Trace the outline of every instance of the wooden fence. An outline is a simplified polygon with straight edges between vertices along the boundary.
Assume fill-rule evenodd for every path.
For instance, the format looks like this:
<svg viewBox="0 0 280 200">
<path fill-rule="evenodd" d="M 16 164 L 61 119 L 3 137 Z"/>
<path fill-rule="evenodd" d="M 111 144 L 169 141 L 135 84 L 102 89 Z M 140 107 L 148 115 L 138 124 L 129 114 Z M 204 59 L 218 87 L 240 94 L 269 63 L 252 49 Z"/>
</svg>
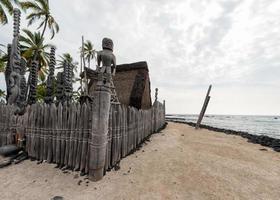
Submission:
<svg viewBox="0 0 280 200">
<path fill-rule="evenodd" d="M 1 104 L 0 105 L 0 146 L 5 146 L 3 145 L 11 144 L 15 143 L 16 137 L 16 127 L 17 123 L 16 122 L 17 118 L 14 114 L 13 116 L 14 111 L 14 107 L 9 105 Z"/>
<path fill-rule="evenodd" d="M 162 103 L 156 102 L 152 108 L 148 110 L 139 110 L 133 107 L 127 107 L 123 105 L 112 105 L 110 110 L 109 125 L 108 141 L 106 155 L 105 170 L 109 169 L 117 164 L 120 160 L 138 147 L 147 137 L 156 132 L 162 127 L 164 126 L 165 120 L 164 111 L 164 107 Z"/>
<path fill-rule="evenodd" d="M 89 145 L 91 140 L 92 122 L 92 106 L 89 104 L 82 105 L 73 103 L 69 105 L 57 105 L 53 104 L 49 105 L 36 103 L 31 106 L 27 107 L 26 113 L 22 116 L 17 116 L 13 115 L 14 106 L 4 105 L 0 105 L 0 146 L 15 143 L 18 135 L 25 137 L 26 141 L 25 147 L 29 156 L 39 161 L 45 160 L 50 163 L 55 163 L 59 165 L 82 171 L 88 174 L 89 150 Z M 109 122 L 109 130 L 107 136 L 107 144 L 105 166 L 105 171 L 116 165 L 121 159 L 137 148 L 138 145 L 143 142 L 146 138 L 160 129 L 165 123 L 165 106 L 159 102 L 155 102 L 152 108 L 148 110 L 139 110 L 133 107 L 128 107 L 124 105 L 112 104 L 110 109 Z"/>
</svg>

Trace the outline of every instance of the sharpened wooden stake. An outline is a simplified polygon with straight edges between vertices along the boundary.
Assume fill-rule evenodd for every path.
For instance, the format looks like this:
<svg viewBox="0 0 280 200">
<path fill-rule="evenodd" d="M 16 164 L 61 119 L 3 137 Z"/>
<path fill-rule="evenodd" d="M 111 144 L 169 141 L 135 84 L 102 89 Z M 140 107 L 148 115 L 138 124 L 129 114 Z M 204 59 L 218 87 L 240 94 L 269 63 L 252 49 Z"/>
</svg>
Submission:
<svg viewBox="0 0 280 200">
<path fill-rule="evenodd" d="M 194 128 L 198 129 L 205 113 L 209 102 L 210 100 L 210 96 L 209 96 L 212 86 L 213 85 L 210 85 L 207 92 L 204 103 L 199 116 L 198 120 L 196 124 L 196 127 Z"/>
</svg>

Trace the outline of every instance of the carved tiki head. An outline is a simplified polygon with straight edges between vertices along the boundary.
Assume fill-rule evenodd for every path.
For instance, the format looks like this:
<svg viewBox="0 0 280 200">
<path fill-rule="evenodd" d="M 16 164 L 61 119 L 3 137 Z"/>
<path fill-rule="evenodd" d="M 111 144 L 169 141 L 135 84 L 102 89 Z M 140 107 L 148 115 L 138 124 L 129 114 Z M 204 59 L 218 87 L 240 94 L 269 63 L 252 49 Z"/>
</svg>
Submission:
<svg viewBox="0 0 280 200">
<path fill-rule="evenodd" d="M 103 38 L 102 43 L 102 47 L 103 49 L 107 49 L 113 51 L 113 45 L 114 47 L 113 41 L 109 38 Z"/>
</svg>

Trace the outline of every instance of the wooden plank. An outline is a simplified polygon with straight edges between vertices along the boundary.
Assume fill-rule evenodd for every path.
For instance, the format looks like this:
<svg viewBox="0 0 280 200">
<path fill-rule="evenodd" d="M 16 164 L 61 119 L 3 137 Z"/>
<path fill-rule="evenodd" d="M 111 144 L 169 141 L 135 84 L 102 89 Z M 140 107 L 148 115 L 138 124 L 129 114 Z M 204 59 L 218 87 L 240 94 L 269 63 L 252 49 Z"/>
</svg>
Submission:
<svg viewBox="0 0 280 200">
<path fill-rule="evenodd" d="M 136 122 L 137 118 L 136 116 L 137 110 L 137 109 L 133 107 L 133 139 L 134 137 L 133 144 L 133 149 L 136 149 L 137 145 L 138 136 L 137 133 L 137 128 L 136 130 L 137 124 L 137 120 Z"/>
<path fill-rule="evenodd" d="M 22 147 L 24 147 L 26 152 L 27 152 L 26 148 L 27 144 L 27 138 L 26 140 L 27 136 L 26 138 L 27 133 L 28 121 L 30 111 L 30 107 L 29 104 L 26 108 L 26 111 L 24 115 L 23 116 L 23 122 L 22 129 L 23 127 L 23 131 L 22 135 L 23 134 L 21 139 L 25 139 L 25 146 Z"/>
<path fill-rule="evenodd" d="M 36 102 L 38 109 L 37 116 L 38 120 L 36 126 L 35 125 L 36 133 L 36 143 L 35 147 L 36 159 L 40 161 L 41 159 L 41 147 L 43 146 L 42 135 L 40 127 L 42 126 L 43 116 L 42 118 L 43 114 L 43 108 L 41 104 L 37 103 Z"/>
<path fill-rule="evenodd" d="M 8 106 L 6 107 L 4 112 L 5 112 L 4 128 L 3 141 L 2 145 L 6 145 L 7 143 L 7 137 L 9 133 L 9 127 L 10 129 L 9 125 L 10 117 L 9 119 L 10 113 L 10 108 L 11 110 L 10 106 Z"/>
<path fill-rule="evenodd" d="M 66 103 L 63 103 L 62 110 L 62 116 L 61 131 L 61 135 L 60 146 L 61 144 L 60 149 L 61 147 L 60 152 L 60 167 L 63 167 L 65 165 L 64 160 L 65 154 L 66 138 L 67 121 L 67 107 Z"/>
<path fill-rule="evenodd" d="M 207 91 L 205 99 L 200 113 L 197 121 L 196 126 L 195 128 L 198 129 L 202 120 L 208 105 L 210 98 L 210 93 L 212 86 L 213 85 L 210 85 Z"/>
<path fill-rule="evenodd" d="M 71 109 L 69 104 L 66 104 L 65 109 L 66 107 L 67 117 L 64 122 L 65 124 L 65 148 L 64 161 L 64 165 L 67 167 L 69 167 L 68 162 L 69 155 L 70 149 L 70 137 L 71 121 Z"/>
<path fill-rule="evenodd" d="M 61 146 L 62 130 L 62 122 L 63 118 L 62 120 L 63 113 L 62 115 L 63 110 L 62 105 L 63 104 L 59 103 L 57 109 L 57 129 L 56 146 L 56 162 L 59 166 L 60 165 L 62 161 L 61 158 Z"/>
<path fill-rule="evenodd" d="M 87 101 L 87 110 L 86 117 L 87 115 L 86 131 L 87 129 L 86 134 L 86 151 L 87 149 L 86 155 L 85 170 L 85 174 L 88 174 L 89 172 L 89 166 L 90 152 L 90 148 L 91 134 L 92 118 L 91 120 L 92 115 L 91 108 L 91 103 L 90 105 Z"/>
<path fill-rule="evenodd" d="M 80 166 L 81 157 L 82 147 L 82 123 L 83 125 L 82 116 L 82 109 L 81 105 L 78 105 L 77 108 L 77 142 L 76 149 L 77 147 L 76 156 L 76 161 L 75 170 L 79 170 Z"/>
<path fill-rule="evenodd" d="M 4 130 L 4 124 L 3 120 L 5 116 L 4 117 L 3 110 L 4 112 L 4 108 L 3 104 L 0 104 L 0 148 L 2 145 Z"/>
<path fill-rule="evenodd" d="M 34 113 L 34 109 L 33 106 L 30 106 L 30 111 L 28 117 L 28 123 L 26 137 L 26 146 L 27 152 L 29 156 L 32 156 L 31 150 L 32 148 L 31 149 L 32 145 L 32 122 Z"/>
<path fill-rule="evenodd" d="M 121 155 L 122 153 L 122 158 L 126 156 L 127 154 L 127 148 L 126 150 L 127 146 L 127 117 L 126 112 L 127 114 L 127 109 L 125 105 L 121 105 L 122 107 L 122 124 L 123 128 L 122 133 L 122 141 L 121 146 L 122 144 L 122 150 Z"/>
<path fill-rule="evenodd" d="M 108 140 L 106 154 L 105 170 L 107 170 L 111 168 L 112 167 L 111 164 L 111 157 L 112 153 L 111 155 L 112 141 L 112 127 L 113 129 L 112 124 L 112 105 L 110 108 L 109 120 L 109 124 L 108 137 L 107 136 Z"/>
<path fill-rule="evenodd" d="M 56 162 L 56 158 L 55 154 L 56 150 L 56 131 L 57 115 L 57 111 L 56 107 L 54 103 L 53 103 L 49 106 L 50 110 L 50 119 L 49 123 L 50 133 L 49 141 L 48 154 L 47 162 L 49 163 L 54 162 L 54 163 Z"/>
<path fill-rule="evenodd" d="M 116 163 L 116 106 L 115 104 L 111 104 L 112 110 L 112 151 L 111 166 L 114 166 Z"/>
<path fill-rule="evenodd" d="M 72 170 L 74 167 L 74 161 L 73 163 L 74 157 L 74 146 L 75 134 L 76 118 L 76 112 L 77 112 L 76 108 L 76 104 L 75 103 L 71 103 L 73 104 L 70 104 L 70 118 L 69 116 L 70 122 L 70 139 L 69 144 L 70 144 L 69 148 L 68 161 L 68 165 Z"/>
<path fill-rule="evenodd" d="M 0 135 L 1 133 L 1 146 L 4 146 L 5 144 L 6 128 L 7 113 L 6 115 L 7 111 L 7 107 L 6 106 L 4 107 L 3 105 L 2 110 L 2 117 L 3 115 L 2 120 L 2 129 Z"/>
<path fill-rule="evenodd" d="M 50 109 L 48 105 L 44 103 L 43 105 L 44 109 L 44 123 L 43 127 L 44 131 L 43 134 L 44 132 L 43 143 L 43 160 L 45 160 L 46 162 L 48 154 L 49 140 L 50 129 L 49 129 Z"/>
<path fill-rule="evenodd" d="M 31 155 L 33 159 L 36 159 L 35 149 L 36 143 L 36 132 L 35 128 L 38 120 L 37 117 L 38 108 L 37 104 L 32 104 L 32 108 L 33 112 L 31 123 L 31 149 L 30 148 L 31 152 Z"/>
<path fill-rule="evenodd" d="M 80 170 L 83 171 L 85 170 L 86 159 L 87 147 L 88 132 L 87 128 L 88 118 L 87 113 L 87 109 L 88 109 L 86 104 L 85 102 L 82 106 L 82 111 L 83 127 L 82 144 L 82 148 L 81 161 L 81 165 Z"/>
<path fill-rule="evenodd" d="M 117 142 L 117 147 L 116 151 L 117 155 L 117 162 L 120 162 L 121 158 L 121 143 L 122 145 L 121 141 L 122 137 L 121 139 L 121 130 L 122 116 L 122 112 L 121 105 L 116 104 L 118 105 L 116 105 L 117 111 L 116 109 L 117 113 L 116 112 L 117 120 L 116 128 Z"/>
</svg>

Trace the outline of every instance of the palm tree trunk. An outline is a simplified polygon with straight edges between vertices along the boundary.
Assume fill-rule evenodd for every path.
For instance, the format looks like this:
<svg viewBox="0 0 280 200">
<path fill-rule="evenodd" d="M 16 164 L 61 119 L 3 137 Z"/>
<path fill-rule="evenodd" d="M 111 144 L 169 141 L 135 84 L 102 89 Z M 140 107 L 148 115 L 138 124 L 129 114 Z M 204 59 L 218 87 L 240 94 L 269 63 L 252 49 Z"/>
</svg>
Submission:
<svg viewBox="0 0 280 200">
<path fill-rule="evenodd" d="M 43 38 L 46 28 L 48 19 L 48 17 L 47 15 L 45 21 L 43 31 L 41 34 L 41 38 Z"/>
<path fill-rule="evenodd" d="M 90 56 L 88 59 L 88 68 L 90 68 Z"/>
</svg>

